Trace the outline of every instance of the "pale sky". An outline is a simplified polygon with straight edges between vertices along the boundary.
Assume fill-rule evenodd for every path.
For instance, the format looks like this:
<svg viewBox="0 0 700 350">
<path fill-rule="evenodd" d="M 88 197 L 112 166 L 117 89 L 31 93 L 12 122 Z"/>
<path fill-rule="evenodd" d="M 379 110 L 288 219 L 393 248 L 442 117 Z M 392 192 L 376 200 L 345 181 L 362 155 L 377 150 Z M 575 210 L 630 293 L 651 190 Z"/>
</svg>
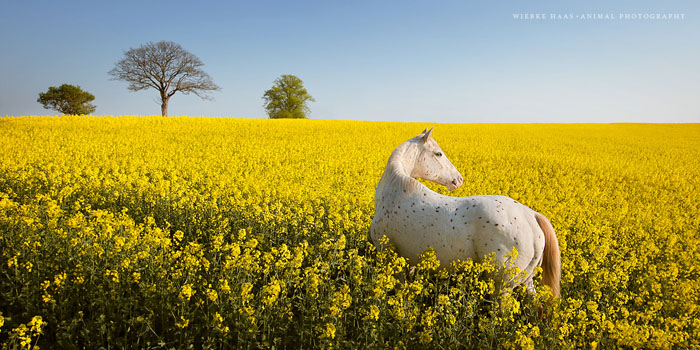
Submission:
<svg viewBox="0 0 700 350">
<path fill-rule="evenodd" d="M 262 95 L 282 73 L 300 77 L 317 102 L 310 104 L 313 119 L 335 119 L 446 122 L 700 122 L 700 4 L 696 1 L 609 1 L 587 0 L 551 1 L 408 1 L 198 1 L 20 1 L 0 0 L 0 20 L 3 26 L 0 36 L 0 115 L 55 115 L 36 102 L 39 93 L 64 83 L 75 84 L 95 95 L 96 115 L 155 115 L 161 111 L 156 90 L 129 92 L 125 82 L 110 80 L 108 72 L 127 50 L 147 42 L 165 40 L 177 42 L 204 62 L 203 68 L 223 90 L 213 93 L 214 102 L 176 93 L 170 101 L 169 115 L 265 118 Z"/>
</svg>

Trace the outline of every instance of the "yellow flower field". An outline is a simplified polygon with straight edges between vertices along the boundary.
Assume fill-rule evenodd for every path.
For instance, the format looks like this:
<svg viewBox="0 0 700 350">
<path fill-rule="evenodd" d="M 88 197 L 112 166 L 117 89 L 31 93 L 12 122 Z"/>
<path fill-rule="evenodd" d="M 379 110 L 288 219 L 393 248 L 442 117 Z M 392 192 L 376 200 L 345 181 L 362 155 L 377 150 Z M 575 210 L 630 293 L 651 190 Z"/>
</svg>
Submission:
<svg viewBox="0 0 700 350">
<path fill-rule="evenodd" d="M 406 278 L 407 263 L 390 250 L 376 252 L 368 237 L 375 188 L 392 149 L 430 125 L 409 123 L 302 120 L 258 120 L 180 117 L 70 117 L 0 117 L 0 340 L 5 348 L 100 348 L 265 348 L 550 348 L 699 348 L 700 336 L 700 125 L 584 124 L 435 124 L 434 137 L 465 179 L 463 186 L 449 195 L 499 194 L 509 196 L 548 216 L 559 237 L 563 265 L 561 299 L 553 299 L 545 286 L 533 298 L 520 288 L 508 295 L 498 295 L 493 281 L 482 277 L 495 266 L 462 261 L 453 274 L 436 268 L 434 255 L 429 250 L 413 275 Z M 431 183 L 427 186 L 447 195 L 448 191 Z"/>
</svg>

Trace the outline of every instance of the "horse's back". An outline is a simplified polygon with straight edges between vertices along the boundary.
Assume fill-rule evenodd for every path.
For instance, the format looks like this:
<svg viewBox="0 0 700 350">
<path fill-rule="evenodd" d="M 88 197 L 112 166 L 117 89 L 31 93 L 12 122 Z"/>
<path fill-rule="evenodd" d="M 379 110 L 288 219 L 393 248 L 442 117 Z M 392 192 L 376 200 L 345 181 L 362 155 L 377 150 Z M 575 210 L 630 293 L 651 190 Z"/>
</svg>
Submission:
<svg viewBox="0 0 700 350">
<path fill-rule="evenodd" d="M 516 266 L 525 269 L 532 269 L 538 263 L 541 258 L 544 247 L 544 236 L 535 218 L 536 212 L 530 208 L 509 197 L 493 195 L 465 197 L 465 205 L 470 206 L 473 211 L 471 217 L 473 221 L 472 226 L 476 226 L 474 237 L 475 255 L 478 260 L 494 252 L 498 261 L 505 261 L 513 248 L 517 250 L 518 254 L 515 260 Z"/>
<path fill-rule="evenodd" d="M 450 261 L 470 259 L 480 261 L 488 254 L 495 253 L 497 261 L 505 261 L 512 248 L 518 249 L 516 265 L 524 269 L 533 267 L 533 260 L 539 261 L 544 247 L 544 238 L 535 218 L 535 211 L 511 198 L 497 195 L 487 195 L 467 197 L 451 197 L 428 193 L 426 196 L 407 197 L 398 202 L 381 204 L 377 209 L 371 228 L 371 237 L 374 243 L 378 244 L 382 236 L 387 236 L 400 255 L 408 258 L 411 263 L 415 263 L 420 253 L 429 248 L 433 248 L 442 264 L 447 267 Z"/>
</svg>

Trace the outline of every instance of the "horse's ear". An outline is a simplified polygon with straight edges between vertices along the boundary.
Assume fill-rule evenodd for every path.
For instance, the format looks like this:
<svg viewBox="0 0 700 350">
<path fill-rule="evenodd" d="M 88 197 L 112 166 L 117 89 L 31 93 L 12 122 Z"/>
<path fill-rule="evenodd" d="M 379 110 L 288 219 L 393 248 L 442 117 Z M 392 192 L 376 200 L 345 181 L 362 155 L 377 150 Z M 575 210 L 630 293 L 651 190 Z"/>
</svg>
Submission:
<svg viewBox="0 0 700 350">
<path fill-rule="evenodd" d="M 432 136 L 433 128 L 432 128 L 429 130 L 426 129 L 423 134 L 421 138 L 423 143 L 427 142 Z"/>
<path fill-rule="evenodd" d="M 428 128 L 425 128 L 422 132 L 418 134 L 419 135 L 415 137 L 419 138 L 422 138 L 428 130 Z"/>
</svg>

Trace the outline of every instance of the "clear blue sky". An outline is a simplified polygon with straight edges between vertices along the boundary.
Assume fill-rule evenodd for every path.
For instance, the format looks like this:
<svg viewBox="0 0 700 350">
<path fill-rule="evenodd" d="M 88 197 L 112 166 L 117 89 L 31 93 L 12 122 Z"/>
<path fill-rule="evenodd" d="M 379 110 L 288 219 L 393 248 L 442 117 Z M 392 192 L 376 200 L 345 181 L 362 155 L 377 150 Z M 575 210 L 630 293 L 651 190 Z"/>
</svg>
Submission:
<svg viewBox="0 0 700 350">
<path fill-rule="evenodd" d="M 169 115 L 240 117 L 265 117 L 261 96 L 280 74 L 297 74 L 317 101 L 311 104 L 312 118 L 441 122 L 700 122 L 700 4 L 696 1 L 603 1 L 593 0 L 439 1 L 383 0 L 361 1 L 146 1 L 26 1 L 0 0 L 0 115 L 54 115 L 36 102 L 39 92 L 64 83 L 76 84 L 95 95 L 96 115 L 151 115 L 160 113 L 156 90 L 129 92 L 124 82 L 110 80 L 108 72 L 125 51 L 150 41 L 175 41 L 204 61 L 204 69 L 223 90 L 213 93 L 214 101 L 203 101 L 192 95 L 177 94 L 170 100 Z M 549 20 L 550 14 L 611 14 L 617 17 L 621 13 L 633 14 L 682 13 L 685 19 L 591 19 Z M 514 19 L 519 13 L 546 14 L 546 20 Z"/>
</svg>

